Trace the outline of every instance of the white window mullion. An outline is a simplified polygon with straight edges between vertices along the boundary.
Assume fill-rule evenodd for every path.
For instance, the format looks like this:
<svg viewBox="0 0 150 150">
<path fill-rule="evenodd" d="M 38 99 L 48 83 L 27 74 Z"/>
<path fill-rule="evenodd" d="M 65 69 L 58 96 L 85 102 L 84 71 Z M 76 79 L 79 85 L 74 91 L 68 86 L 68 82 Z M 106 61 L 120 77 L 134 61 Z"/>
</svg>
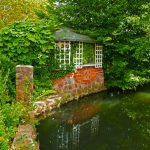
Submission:
<svg viewBox="0 0 150 150">
<path fill-rule="evenodd" d="M 97 68 L 102 67 L 102 46 L 95 44 L 95 67 Z"/>
<path fill-rule="evenodd" d="M 63 50 L 64 50 L 63 54 L 65 54 L 63 56 L 64 60 L 64 64 L 63 64 L 66 70 L 66 42 L 64 42 L 64 46 Z"/>
<path fill-rule="evenodd" d="M 71 62 L 71 42 L 69 40 L 69 66 Z"/>
<path fill-rule="evenodd" d="M 58 56 L 60 64 L 60 68 L 64 67 L 64 69 L 66 69 L 66 65 L 69 64 L 70 64 L 71 60 L 70 61 L 71 57 L 71 51 L 70 53 L 71 49 L 71 42 L 69 41 L 61 41 L 57 43 L 59 50 L 59 54 L 55 54 Z"/>
<path fill-rule="evenodd" d="M 79 42 L 78 44 L 78 48 L 76 50 L 75 58 L 74 59 L 75 67 L 77 68 L 81 68 L 83 63 L 83 42 Z"/>
</svg>

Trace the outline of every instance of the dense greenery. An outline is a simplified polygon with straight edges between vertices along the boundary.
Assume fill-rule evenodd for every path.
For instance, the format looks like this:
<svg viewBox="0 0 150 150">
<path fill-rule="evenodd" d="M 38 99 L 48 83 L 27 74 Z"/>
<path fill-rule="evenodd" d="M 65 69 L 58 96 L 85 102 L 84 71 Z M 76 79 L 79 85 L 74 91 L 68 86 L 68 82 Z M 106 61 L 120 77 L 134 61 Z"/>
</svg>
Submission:
<svg viewBox="0 0 150 150">
<path fill-rule="evenodd" d="M 54 41 L 53 37 L 49 36 L 53 31 L 57 28 L 58 20 L 66 26 L 70 26 L 80 31 L 80 32 L 88 34 L 97 39 L 97 41 L 103 45 L 104 49 L 104 63 L 103 63 L 105 74 L 105 78 L 109 87 L 118 87 L 124 89 L 132 89 L 149 81 L 150 77 L 150 69 L 149 65 L 150 55 L 150 48 L 149 44 L 150 38 L 149 33 L 150 29 L 150 25 L 149 21 L 150 17 L 150 4 L 148 0 L 137 1 L 119 0 L 114 1 L 108 0 L 95 0 L 91 1 L 81 0 L 76 1 L 74 0 L 58 0 L 56 4 L 54 0 L 53 1 L 49 1 L 49 5 L 47 5 L 47 12 L 37 11 L 37 13 L 40 18 L 44 18 L 50 21 L 40 21 L 37 23 L 26 22 L 22 22 L 16 23 L 9 27 L 4 29 L 1 33 L 1 43 L 0 47 L 2 52 L 6 54 L 15 62 L 22 64 L 30 64 L 34 65 L 41 64 L 50 64 L 51 59 L 47 57 L 51 52 L 51 57 L 53 52 L 54 46 Z"/>
<path fill-rule="evenodd" d="M 0 32 L 0 53 L 3 54 L 7 55 L 14 63 L 16 65 L 20 64 L 25 65 L 29 65 L 38 66 L 45 65 L 49 64 L 50 69 L 53 63 L 54 65 L 54 53 L 55 41 L 53 35 L 52 37 L 52 32 L 58 27 L 58 23 L 53 20 L 41 20 L 37 22 L 35 22 L 23 21 L 14 23 L 10 26 L 3 28 Z M 51 81 L 48 82 L 48 74 L 42 75 L 41 79 L 37 72 L 35 72 L 35 86 L 37 82 L 38 83 L 42 83 L 43 81 L 47 84 L 43 84 L 46 86 L 50 88 L 51 88 Z M 43 70 L 44 71 L 40 71 L 40 73 L 45 71 Z"/>
<path fill-rule="evenodd" d="M 48 56 L 53 56 L 55 41 L 54 43 L 54 38 L 51 34 L 57 27 L 58 24 L 55 22 L 52 23 L 51 21 L 42 20 L 38 22 L 29 22 L 27 21 L 17 22 L 10 26 L 1 29 L 0 34 L 0 150 L 7 150 L 10 144 L 12 139 L 14 136 L 18 125 L 22 123 L 26 120 L 24 114 L 27 115 L 30 108 L 29 105 L 26 109 L 22 104 L 15 102 L 15 66 L 18 64 L 26 64 L 39 66 L 44 65 L 50 61 Z M 48 79 L 43 82 L 47 82 L 46 87 L 49 84 Z M 44 80 L 47 77 L 43 76 Z M 51 85 L 48 86 L 51 88 Z M 36 78 L 40 79 L 39 77 Z M 41 82 L 43 81 L 38 81 Z"/>
<path fill-rule="evenodd" d="M 5 104 L 1 106 L 0 107 L 0 149 L 3 150 L 8 150 L 10 145 L 10 143 L 14 136 L 17 130 L 17 126 L 24 120 L 21 119 L 24 114 L 27 111 L 23 105 L 19 103 L 15 103 L 11 104 Z"/>
<path fill-rule="evenodd" d="M 55 79 L 63 76 L 68 72 L 72 70 L 72 67 L 68 66 L 66 71 L 58 70 L 54 72 L 53 73 L 54 70 L 59 68 L 59 63 L 55 58 L 55 54 L 57 53 L 55 47 L 55 40 L 52 34 L 58 27 L 59 25 L 58 21 L 53 18 L 52 19 L 46 20 L 46 19 L 35 22 L 24 21 L 18 22 L 15 23 L 10 26 L 3 28 L 0 32 L 0 53 L 3 54 L 7 55 L 12 61 L 15 65 L 33 65 L 35 69 L 34 76 L 34 86 L 36 90 L 34 90 L 34 96 L 36 96 L 47 93 L 47 89 L 51 93 L 52 86 L 52 82 L 51 80 L 55 78 Z"/>
<path fill-rule="evenodd" d="M 1 0 L 0 5 L 1 12 L 0 19 L 0 28 L 2 28 L 11 24 L 15 22 L 16 21 L 26 20 L 30 20 L 34 21 L 38 19 L 37 15 L 35 13 L 36 9 L 37 10 L 41 11 L 40 10 L 44 11 L 45 9 L 45 4 L 47 0 Z"/>
<path fill-rule="evenodd" d="M 15 102 L 15 66 L 12 61 L 11 61 L 5 56 L 1 54 L 0 57 L 0 149 L 3 150 L 8 150 L 10 142 L 14 136 L 17 128 L 17 125 L 20 124 L 23 118 L 22 117 L 26 109 L 25 108 L 23 105 L 17 102 Z"/>
<path fill-rule="evenodd" d="M 30 14 L 24 16 L 24 5 L 19 6 L 25 1 L 23 0 L 20 1 L 15 1 L 7 3 L 6 7 L 8 8 L 11 4 L 12 7 L 6 11 L 2 11 L 3 15 L 6 15 L 10 17 L 8 22 L 0 22 L 0 26 L 5 26 L 6 27 L 0 30 L 0 150 L 8 150 L 16 131 L 18 125 L 25 122 L 28 117 L 28 112 L 31 107 L 29 106 L 27 107 L 15 101 L 15 66 L 19 64 L 28 65 L 41 66 L 46 64 L 50 64 L 51 59 L 54 59 L 54 51 L 55 41 L 53 35 L 52 37 L 52 32 L 58 28 L 58 22 L 53 19 L 49 20 L 41 20 L 34 22 L 28 21 L 24 21 L 16 22 L 8 27 L 6 25 L 15 21 L 13 20 L 27 20 L 24 18 L 28 18 Z M 41 91 L 46 87 L 51 88 L 51 82 L 47 74 L 40 78 L 39 74 L 35 74 L 36 81 L 39 83 L 45 84 Z M 13 12 L 20 14 L 14 16 L 12 12 L 15 8 L 19 10 Z M 28 5 L 27 11 L 29 10 L 31 5 Z M 6 0 L 1 5 L 5 5 Z M 23 12 L 21 13 L 18 12 L 23 10 Z M 38 88 L 42 87 L 41 84 Z M 3 21 L 5 20 L 0 20 Z M 11 13 L 11 17 L 10 16 Z"/>
<path fill-rule="evenodd" d="M 1 54 L 0 57 L 0 105 L 2 105 L 13 100 L 15 96 L 15 65 L 5 56 Z"/>
<path fill-rule="evenodd" d="M 150 43 L 149 45 L 150 38 L 149 33 L 150 29 L 150 25 L 149 21 L 150 17 L 150 5 L 149 0 L 139 0 L 135 1 L 123 0 L 94 0 L 90 1 L 84 0 L 58 0 L 57 12 L 55 13 L 59 13 L 60 20 L 64 25 L 69 26 L 81 31 L 82 33 L 86 33 L 96 38 L 104 47 L 104 62 L 105 78 L 107 82 L 109 87 L 118 87 L 124 89 L 132 89 L 149 81 L 150 77 L 150 69 L 149 65 L 150 57 Z"/>
<path fill-rule="evenodd" d="M 55 46 L 55 40 L 52 34 L 59 26 L 60 22 L 67 26 L 72 27 L 82 33 L 88 34 L 96 39 L 100 43 L 104 46 L 104 68 L 106 81 L 109 87 L 118 87 L 122 89 L 133 89 L 140 85 L 142 85 L 150 80 L 150 68 L 149 64 L 150 60 L 150 11 L 150 4 L 149 0 L 139 0 L 135 1 L 123 0 L 94 0 L 90 1 L 84 0 L 57 0 L 56 4 L 54 0 L 49 0 L 49 4 L 46 7 L 40 3 L 33 3 L 27 0 L 19 0 L 21 1 L 14 0 L 11 2 L 4 0 L 2 3 L 2 18 L 0 24 L 0 28 L 7 26 L 0 30 L 0 149 L 5 150 L 7 149 L 16 131 L 16 126 L 22 122 L 23 112 L 27 109 L 21 104 L 15 102 L 15 65 L 19 64 L 35 66 L 35 82 L 34 86 L 37 90 L 34 95 L 48 94 L 54 92 L 51 90 L 47 91 L 45 90 L 52 89 L 52 80 L 63 76 L 73 70 L 73 65 L 67 66 L 67 70 L 56 70 L 60 64 L 55 59 L 55 53 L 57 53 Z M 37 9 L 44 8 L 44 12 L 40 10 L 36 11 L 37 14 L 40 19 L 37 22 L 25 21 L 29 19 L 35 20 L 35 15 L 32 6 Z M 93 62 L 93 58 L 89 57 L 94 52 L 88 53 L 88 49 L 85 54 L 84 63 Z M 18 20 L 25 20 L 14 23 L 13 22 Z M 47 8 L 48 12 L 45 12 L 45 8 Z M 128 116 L 134 119 L 133 116 Z M 12 24 L 9 26 L 5 25 Z"/>
<path fill-rule="evenodd" d="M 10 26 L 2 29 L 0 33 L 0 53 L 6 54 L 11 60 L 17 64 L 22 64 L 27 65 L 25 64 L 36 65 L 41 65 L 47 63 L 45 62 L 49 60 L 49 55 L 53 52 L 55 44 L 54 37 L 51 35 L 53 31 L 57 28 L 57 26 L 56 22 L 46 21 L 47 20 L 42 20 L 36 23 L 24 21 L 22 22 L 17 22 Z"/>
</svg>

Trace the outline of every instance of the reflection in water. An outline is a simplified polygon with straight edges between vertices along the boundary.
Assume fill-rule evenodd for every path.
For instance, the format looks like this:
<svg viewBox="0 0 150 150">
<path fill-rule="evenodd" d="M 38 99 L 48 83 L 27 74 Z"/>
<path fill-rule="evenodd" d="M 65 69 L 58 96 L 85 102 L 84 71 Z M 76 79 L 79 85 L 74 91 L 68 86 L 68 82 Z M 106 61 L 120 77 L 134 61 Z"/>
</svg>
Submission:
<svg viewBox="0 0 150 150">
<path fill-rule="evenodd" d="M 96 115 L 96 114 L 99 110 L 98 106 L 95 104 L 87 104 L 80 106 L 77 110 L 76 109 L 74 113 L 73 111 L 73 115 L 68 119 L 68 124 L 78 124 L 86 120 L 91 118 L 92 117 Z"/>
<path fill-rule="evenodd" d="M 118 93 L 114 93 L 112 97 L 110 94 L 97 94 L 89 96 L 84 98 L 80 101 L 70 103 L 58 109 L 54 115 L 45 119 L 40 121 L 40 125 L 37 126 L 37 129 L 39 137 L 38 138 L 40 142 L 40 150 L 150 150 L 150 142 L 149 144 L 150 135 L 150 86 L 146 89 L 140 90 L 134 93 L 135 92 L 126 93 L 118 95 Z"/>
<path fill-rule="evenodd" d="M 91 135 L 95 135 L 98 134 L 99 126 L 99 116 L 96 116 L 92 118 L 91 121 Z"/>
<path fill-rule="evenodd" d="M 79 143 L 80 135 L 80 124 L 76 124 L 78 125 L 73 125 L 72 130 L 72 142 L 74 146 L 78 147 Z"/>
<path fill-rule="evenodd" d="M 72 125 L 71 128 L 70 127 L 68 131 L 68 126 L 64 125 L 65 126 L 61 125 L 57 130 L 57 147 L 58 145 L 57 149 L 64 150 L 68 150 L 70 145 L 70 147 L 73 147 L 77 150 L 79 147 L 80 142 L 81 130 L 84 130 L 84 126 L 88 126 L 89 127 L 88 130 L 85 131 L 91 135 L 89 136 L 94 136 L 98 134 L 99 126 L 99 116 L 97 116 L 99 115 L 95 116 L 88 120 L 80 124 Z"/>
<path fill-rule="evenodd" d="M 65 131 L 65 127 L 61 126 L 60 126 L 58 130 L 57 136 L 57 140 L 58 148 L 61 149 L 65 149 L 63 150 L 67 149 L 66 150 L 68 149 L 68 141 L 69 137 L 68 136 L 68 132 Z"/>
</svg>

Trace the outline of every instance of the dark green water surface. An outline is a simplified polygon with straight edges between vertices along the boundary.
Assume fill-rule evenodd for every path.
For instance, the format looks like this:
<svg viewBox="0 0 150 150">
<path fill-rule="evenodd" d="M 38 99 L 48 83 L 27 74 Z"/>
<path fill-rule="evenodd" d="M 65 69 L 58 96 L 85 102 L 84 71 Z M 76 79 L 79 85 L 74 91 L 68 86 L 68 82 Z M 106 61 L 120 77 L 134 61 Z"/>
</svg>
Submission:
<svg viewBox="0 0 150 150">
<path fill-rule="evenodd" d="M 150 150 L 150 86 L 140 89 L 135 92 L 130 92 L 122 93 L 118 91 L 116 92 L 108 92 L 91 95 L 83 98 L 78 101 L 75 101 L 65 105 L 58 109 L 56 111 L 53 115 L 45 119 L 41 120 L 39 125 L 37 126 L 38 138 L 40 145 L 40 150 Z"/>
</svg>

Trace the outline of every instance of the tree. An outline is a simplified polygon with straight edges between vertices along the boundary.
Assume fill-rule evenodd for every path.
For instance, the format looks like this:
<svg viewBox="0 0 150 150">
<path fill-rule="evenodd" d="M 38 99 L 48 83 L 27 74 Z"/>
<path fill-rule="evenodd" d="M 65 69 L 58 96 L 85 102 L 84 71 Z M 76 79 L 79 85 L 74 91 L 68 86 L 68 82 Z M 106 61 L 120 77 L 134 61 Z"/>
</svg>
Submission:
<svg viewBox="0 0 150 150">
<path fill-rule="evenodd" d="M 43 11 L 42 9 L 38 9 L 35 11 L 37 16 L 38 16 L 39 19 L 43 19 L 43 18 L 48 20 L 51 19 L 49 20 L 54 20 L 60 22 L 58 21 L 59 15 L 59 14 L 57 10 L 57 0 L 55 3 L 55 0 L 47 0 L 47 2 L 45 4 L 45 10 Z"/>
<path fill-rule="evenodd" d="M 150 34 L 149 36 L 150 28 L 150 21 L 149 23 L 150 15 L 150 4 L 149 0 L 138 0 L 134 1 L 126 0 L 94 0 L 90 1 L 84 0 L 57 0 L 57 12 L 59 12 L 59 18 L 64 25 L 73 27 L 81 32 L 88 34 L 96 38 L 104 47 L 104 63 L 105 77 L 109 87 L 118 87 L 124 89 L 132 89 L 138 86 L 150 81 L 150 68 L 149 64 L 150 60 Z"/>
<path fill-rule="evenodd" d="M 15 21 L 28 20 L 36 20 L 38 18 L 35 13 L 35 10 L 40 10 L 41 8 L 44 12 L 45 6 L 45 4 L 47 0 L 16 0 L 1 0 L 1 4 L 0 5 L 1 9 L 0 20 L 0 28 L 1 28 L 10 24 L 14 23 Z"/>
</svg>

